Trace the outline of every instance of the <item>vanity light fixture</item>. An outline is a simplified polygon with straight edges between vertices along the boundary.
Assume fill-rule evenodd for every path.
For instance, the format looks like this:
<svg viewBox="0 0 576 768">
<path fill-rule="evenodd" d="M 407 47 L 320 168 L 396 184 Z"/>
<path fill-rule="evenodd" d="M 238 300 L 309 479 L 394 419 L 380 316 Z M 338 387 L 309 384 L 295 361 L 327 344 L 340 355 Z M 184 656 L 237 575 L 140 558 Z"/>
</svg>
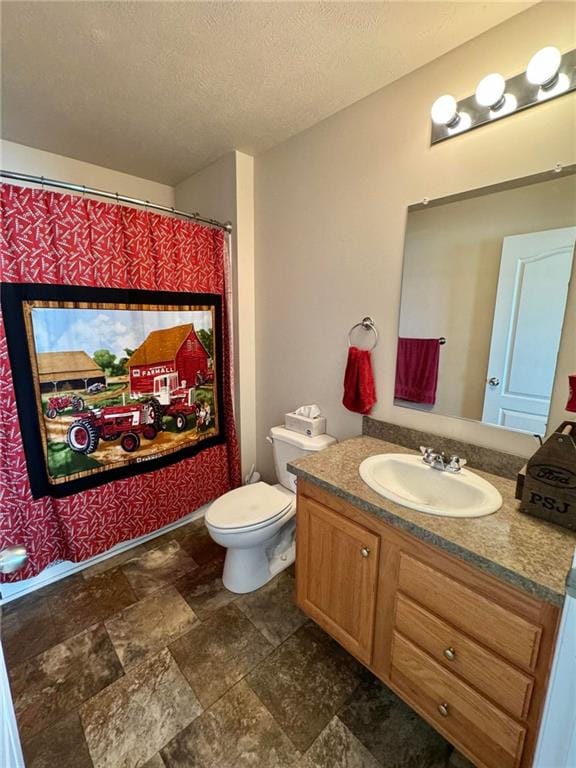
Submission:
<svg viewBox="0 0 576 768">
<path fill-rule="evenodd" d="M 540 86 L 545 88 L 549 87 L 553 87 L 558 78 L 558 72 L 561 64 L 562 56 L 558 48 L 551 46 L 543 48 L 533 55 L 528 64 L 526 72 L 526 77 L 531 84 Z"/>
<path fill-rule="evenodd" d="M 570 84 L 570 77 L 564 72 L 559 72 L 562 62 L 562 56 L 559 50 L 553 46 L 547 46 L 539 51 L 531 58 L 526 71 L 526 77 L 531 84 L 539 86 L 539 89 L 537 97 L 539 101 L 549 99 L 568 91 Z"/>
<path fill-rule="evenodd" d="M 447 129 L 451 135 L 468 130 L 471 125 L 470 115 L 464 112 L 460 113 L 457 108 L 457 102 L 453 96 L 447 94 L 438 98 L 431 107 L 431 118 L 434 123 Z"/>
<path fill-rule="evenodd" d="M 476 89 L 475 95 L 476 103 L 481 107 L 489 108 L 489 115 L 490 119 L 496 119 L 512 112 L 517 108 L 517 101 L 515 96 L 506 92 L 506 82 L 503 76 L 498 73 L 492 73 L 483 78 L 479 83 Z"/>
<path fill-rule="evenodd" d="M 505 94 L 506 82 L 503 76 L 498 73 L 493 73 L 484 77 L 479 83 L 476 89 L 475 95 L 476 101 L 480 106 L 489 108 L 495 112 L 505 104 Z"/>
<path fill-rule="evenodd" d="M 570 89 L 570 79 L 566 73 L 559 73 L 552 83 L 547 86 L 540 86 L 538 93 L 538 100 L 541 101 L 555 97 L 564 93 Z"/>
<path fill-rule="evenodd" d="M 490 119 L 494 119 L 502 117 L 515 111 L 517 108 L 518 103 L 516 97 L 512 94 L 506 93 L 504 97 L 501 105 L 496 108 L 491 108 L 489 113 Z"/>
<path fill-rule="evenodd" d="M 446 94 L 438 98 L 431 107 L 431 117 L 433 122 L 438 125 L 453 127 L 459 122 L 460 118 L 457 109 L 457 104 L 456 100 L 453 96 Z"/>
<path fill-rule="evenodd" d="M 451 95 L 440 96 L 434 103 L 431 110 L 432 126 L 431 144 L 434 144 L 485 124 L 576 90 L 576 49 L 563 54 L 554 46 L 546 46 L 538 51 L 531 57 L 525 72 L 506 79 L 499 73 L 494 72 L 481 79 L 476 88 L 474 95 L 458 101 Z"/>
<path fill-rule="evenodd" d="M 467 131 L 471 126 L 471 119 L 470 115 L 466 112 L 458 112 L 459 121 L 452 126 L 448 126 L 448 130 L 451 135 L 465 131 Z"/>
</svg>

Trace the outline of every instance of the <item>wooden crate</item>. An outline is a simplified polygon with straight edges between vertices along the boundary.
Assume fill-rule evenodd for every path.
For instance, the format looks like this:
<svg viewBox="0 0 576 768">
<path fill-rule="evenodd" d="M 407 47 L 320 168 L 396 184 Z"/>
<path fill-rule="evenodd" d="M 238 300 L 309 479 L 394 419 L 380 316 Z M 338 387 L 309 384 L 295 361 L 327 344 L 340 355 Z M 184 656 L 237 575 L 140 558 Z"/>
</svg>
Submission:
<svg viewBox="0 0 576 768">
<path fill-rule="evenodd" d="M 520 511 L 576 531 L 576 422 L 565 421 L 558 428 L 543 444 L 529 460 L 518 477 L 516 497 L 521 499 Z"/>
</svg>

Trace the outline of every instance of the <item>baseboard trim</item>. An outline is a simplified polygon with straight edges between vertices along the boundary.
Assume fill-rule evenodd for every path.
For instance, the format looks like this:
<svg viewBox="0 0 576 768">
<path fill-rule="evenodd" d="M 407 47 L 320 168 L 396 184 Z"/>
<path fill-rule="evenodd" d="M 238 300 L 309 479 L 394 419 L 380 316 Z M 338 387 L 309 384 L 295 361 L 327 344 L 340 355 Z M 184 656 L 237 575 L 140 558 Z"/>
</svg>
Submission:
<svg viewBox="0 0 576 768">
<path fill-rule="evenodd" d="M 50 565 L 34 577 L 16 582 L 0 584 L 0 606 L 8 603 L 25 595 L 56 582 L 71 575 L 82 571 L 121 553 L 178 528 L 204 516 L 208 505 L 204 505 L 188 515 L 149 534 L 119 544 L 107 551 L 89 559 L 77 563 L 69 561 L 63 561 Z"/>
</svg>

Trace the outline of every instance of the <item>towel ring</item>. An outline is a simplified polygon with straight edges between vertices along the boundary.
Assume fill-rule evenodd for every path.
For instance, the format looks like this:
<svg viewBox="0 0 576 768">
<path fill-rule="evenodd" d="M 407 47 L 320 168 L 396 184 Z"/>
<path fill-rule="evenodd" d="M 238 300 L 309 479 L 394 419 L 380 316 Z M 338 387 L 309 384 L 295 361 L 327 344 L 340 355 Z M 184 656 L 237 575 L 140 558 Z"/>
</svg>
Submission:
<svg viewBox="0 0 576 768">
<path fill-rule="evenodd" d="M 371 352 L 376 346 L 378 342 L 378 332 L 376 328 L 373 319 L 370 316 L 364 317 L 362 321 L 353 325 L 348 334 L 348 347 L 352 346 L 351 336 L 353 332 L 356 328 L 362 327 L 367 331 L 371 331 L 374 335 L 374 340 L 372 346 L 366 349 Z"/>
</svg>

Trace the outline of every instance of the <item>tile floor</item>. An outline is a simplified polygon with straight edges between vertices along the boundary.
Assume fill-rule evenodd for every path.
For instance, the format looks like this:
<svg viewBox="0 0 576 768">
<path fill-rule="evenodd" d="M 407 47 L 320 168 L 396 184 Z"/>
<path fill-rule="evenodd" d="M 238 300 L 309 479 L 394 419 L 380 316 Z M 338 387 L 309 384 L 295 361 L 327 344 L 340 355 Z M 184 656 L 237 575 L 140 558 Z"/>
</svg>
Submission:
<svg viewBox="0 0 576 768">
<path fill-rule="evenodd" d="M 220 578 L 224 551 L 211 541 L 200 520 L 3 607 L 2 622 L 3 639 L 27 768 L 342 768 L 445 768 L 452 750 L 446 742 L 294 606 L 292 573 L 286 571 L 258 592 L 240 597 L 225 591 Z"/>
</svg>

